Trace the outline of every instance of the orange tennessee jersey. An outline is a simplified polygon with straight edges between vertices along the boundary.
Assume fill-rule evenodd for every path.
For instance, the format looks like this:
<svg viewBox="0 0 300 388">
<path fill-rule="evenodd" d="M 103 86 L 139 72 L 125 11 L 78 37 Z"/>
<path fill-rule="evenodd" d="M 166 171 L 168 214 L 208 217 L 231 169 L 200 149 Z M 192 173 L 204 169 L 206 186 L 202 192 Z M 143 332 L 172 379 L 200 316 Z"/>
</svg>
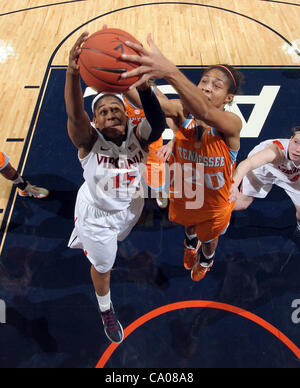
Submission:
<svg viewBox="0 0 300 388">
<path fill-rule="evenodd" d="M 170 220 L 185 226 L 198 225 L 197 232 L 199 239 L 204 242 L 216 238 L 225 230 L 229 223 L 234 204 L 228 202 L 237 155 L 237 151 L 230 150 L 219 133 L 214 128 L 208 128 L 201 136 L 196 125 L 194 118 L 190 116 L 183 124 L 176 134 L 173 152 L 170 163 L 171 176 L 170 195 L 170 203 L 169 214 Z M 192 168 L 194 172 L 192 175 L 195 190 L 200 189 L 199 184 L 202 178 L 204 185 L 204 199 L 203 206 L 197 209 L 189 210 L 186 205 L 192 199 L 186 198 L 184 189 L 185 181 L 184 171 Z M 177 198 L 178 194 L 174 194 L 179 186 L 175 181 L 178 177 L 182 179 L 182 194 L 180 198 Z M 200 177 L 196 167 L 200 164 L 204 164 L 204 177 Z M 180 168 L 180 165 L 183 171 L 180 175 L 172 173 L 175 168 Z M 174 162 L 177 166 L 172 169 Z"/>
<path fill-rule="evenodd" d="M 147 165 L 147 182 L 150 187 L 155 188 L 160 188 L 164 186 L 165 182 L 165 177 L 166 173 L 165 168 L 165 163 L 158 160 L 156 153 L 163 145 L 163 141 L 162 137 L 150 145 L 149 146 L 149 153 L 146 165 Z M 142 109 L 134 107 L 123 95 L 127 113 L 129 117 L 133 124 L 138 125 L 143 118 L 145 118 L 144 112 Z"/>
</svg>

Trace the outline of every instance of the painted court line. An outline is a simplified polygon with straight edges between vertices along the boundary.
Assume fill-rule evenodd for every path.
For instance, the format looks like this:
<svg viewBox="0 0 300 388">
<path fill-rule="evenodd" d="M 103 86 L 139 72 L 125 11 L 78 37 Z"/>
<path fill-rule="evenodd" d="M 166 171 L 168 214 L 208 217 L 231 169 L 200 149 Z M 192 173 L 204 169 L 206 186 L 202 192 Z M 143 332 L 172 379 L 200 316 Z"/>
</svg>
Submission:
<svg viewBox="0 0 300 388">
<path fill-rule="evenodd" d="M 191 301 L 184 301 L 166 305 L 158 308 L 142 316 L 127 327 L 124 331 L 124 341 L 133 332 L 138 328 L 147 322 L 163 314 L 173 311 L 188 308 L 210 308 L 228 311 L 243 317 L 257 324 L 265 329 L 275 336 L 291 350 L 300 361 L 300 350 L 293 342 L 274 326 L 258 316 L 246 310 L 227 304 L 211 301 L 193 300 Z M 111 356 L 120 344 L 116 344 L 112 343 L 103 354 L 95 368 L 104 368 Z"/>
</svg>

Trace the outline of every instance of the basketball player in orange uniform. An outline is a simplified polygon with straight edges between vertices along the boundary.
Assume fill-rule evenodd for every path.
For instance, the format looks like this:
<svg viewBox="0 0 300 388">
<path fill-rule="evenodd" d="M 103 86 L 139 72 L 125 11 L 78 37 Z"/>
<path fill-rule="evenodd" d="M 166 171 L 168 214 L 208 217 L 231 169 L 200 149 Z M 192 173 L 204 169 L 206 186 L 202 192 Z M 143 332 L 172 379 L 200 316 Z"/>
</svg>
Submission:
<svg viewBox="0 0 300 388">
<path fill-rule="evenodd" d="M 39 199 L 45 198 L 49 195 L 49 191 L 45 188 L 37 187 L 32 185 L 16 171 L 14 167 L 10 164 L 8 155 L 0 151 L 0 172 L 3 177 L 13 182 L 17 187 L 18 195 L 24 197 L 33 197 Z"/>
<path fill-rule="evenodd" d="M 165 185 L 166 173 L 165 163 L 159 160 L 156 154 L 163 145 L 163 139 L 161 136 L 160 139 L 149 145 L 149 152 L 146 165 L 147 169 L 147 182 L 148 186 L 158 193 L 159 197 L 157 198 L 157 202 L 159 206 L 165 208 L 168 204 L 168 199 L 162 197 L 162 191 Z M 127 113 L 129 117 L 134 125 L 138 125 L 145 117 L 137 91 L 134 90 L 129 93 L 124 95 L 124 100 Z M 152 85 L 152 89 L 156 95 L 158 93 L 154 85 Z"/>
<path fill-rule="evenodd" d="M 187 204 L 190 200 L 183 194 L 181 198 L 177 198 L 172 193 L 169 214 L 171 220 L 186 227 L 186 235 L 184 264 L 187 269 L 192 269 L 191 277 L 195 281 L 201 280 L 211 268 L 214 262 L 216 249 L 220 235 L 224 234 L 229 224 L 234 205 L 228 202 L 236 158 L 240 145 L 240 132 L 242 128 L 241 119 L 235 114 L 224 110 L 226 104 L 230 104 L 239 88 L 242 77 L 240 73 L 228 65 L 220 65 L 212 66 L 206 70 L 197 86 L 190 82 L 176 66 L 163 56 L 149 34 L 148 41 L 151 52 L 138 45 L 128 41 L 128 45 L 138 51 L 139 55 L 121 55 L 124 60 L 142 64 L 137 69 L 123 74 L 123 78 L 140 75 L 141 79 L 132 86 L 136 87 L 150 78 L 163 78 L 177 90 L 185 112 L 190 112 L 185 121 L 178 129 L 175 141 L 172 162 L 184 167 L 192 165 L 197 173 L 196 166 L 200 163 L 204 164 L 204 204 L 201 208 L 189 210 Z M 194 184 L 200 183 L 198 177 L 193 173 Z M 196 254 L 202 242 L 202 247 L 200 255 Z"/>
</svg>

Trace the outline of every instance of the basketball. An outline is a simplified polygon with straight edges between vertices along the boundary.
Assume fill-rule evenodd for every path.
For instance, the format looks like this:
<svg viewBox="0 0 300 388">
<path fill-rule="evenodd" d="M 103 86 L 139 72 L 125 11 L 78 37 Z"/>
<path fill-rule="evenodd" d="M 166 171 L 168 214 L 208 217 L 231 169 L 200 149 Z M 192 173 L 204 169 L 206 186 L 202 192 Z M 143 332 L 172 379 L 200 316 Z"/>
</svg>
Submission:
<svg viewBox="0 0 300 388">
<path fill-rule="evenodd" d="M 128 33 L 119 29 L 112 28 L 108 28 L 99 31 L 91 35 L 82 46 L 78 61 L 80 75 L 86 85 L 95 89 L 99 92 L 106 92 L 121 93 L 127 91 L 129 87 L 139 79 L 139 77 L 133 77 L 126 79 L 120 79 L 121 74 L 134 69 L 140 65 L 124 62 L 119 59 L 122 54 L 137 55 L 135 51 L 124 43 L 129 40 L 135 43 L 140 44 L 135 38 Z"/>
</svg>

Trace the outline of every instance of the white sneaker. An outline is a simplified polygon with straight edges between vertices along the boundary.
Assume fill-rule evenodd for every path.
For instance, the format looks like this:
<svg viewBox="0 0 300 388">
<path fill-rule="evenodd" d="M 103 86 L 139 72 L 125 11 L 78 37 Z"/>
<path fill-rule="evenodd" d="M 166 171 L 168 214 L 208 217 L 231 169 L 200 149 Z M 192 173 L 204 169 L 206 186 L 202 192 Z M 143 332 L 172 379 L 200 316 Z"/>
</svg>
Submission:
<svg viewBox="0 0 300 388">
<path fill-rule="evenodd" d="M 161 208 L 163 209 L 167 208 L 169 200 L 168 202 L 168 198 L 156 198 L 157 205 Z"/>
<path fill-rule="evenodd" d="M 42 199 L 48 196 L 49 195 L 49 191 L 47 189 L 40 187 L 32 186 L 28 181 L 25 190 L 21 191 L 23 190 L 18 189 L 18 195 L 22 197 L 33 197 L 38 199 Z"/>
</svg>

